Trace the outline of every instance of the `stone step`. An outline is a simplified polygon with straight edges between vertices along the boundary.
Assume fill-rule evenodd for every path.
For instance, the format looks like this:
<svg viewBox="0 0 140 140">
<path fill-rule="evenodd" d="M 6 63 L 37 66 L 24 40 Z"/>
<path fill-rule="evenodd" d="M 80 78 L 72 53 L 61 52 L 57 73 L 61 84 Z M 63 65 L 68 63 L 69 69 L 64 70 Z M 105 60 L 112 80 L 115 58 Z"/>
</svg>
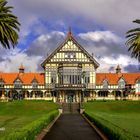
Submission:
<svg viewBox="0 0 140 140">
<path fill-rule="evenodd" d="M 78 113 L 80 109 L 79 103 L 64 103 L 62 104 L 63 112 L 64 113 Z"/>
</svg>

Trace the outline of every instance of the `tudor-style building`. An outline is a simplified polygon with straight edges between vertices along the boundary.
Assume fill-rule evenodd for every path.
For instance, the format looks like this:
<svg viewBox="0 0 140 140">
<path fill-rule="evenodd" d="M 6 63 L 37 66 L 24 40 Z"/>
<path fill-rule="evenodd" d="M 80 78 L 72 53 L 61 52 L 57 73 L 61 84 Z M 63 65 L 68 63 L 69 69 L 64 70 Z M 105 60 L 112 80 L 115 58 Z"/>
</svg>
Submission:
<svg viewBox="0 0 140 140">
<path fill-rule="evenodd" d="M 96 70 L 99 66 L 98 62 L 76 41 L 71 31 L 69 31 L 65 40 L 51 55 L 47 57 L 45 61 L 41 64 L 44 69 L 44 73 L 25 73 L 23 65 L 20 66 L 18 73 L 0 73 L 0 100 L 11 99 L 39 99 L 52 100 L 55 102 L 81 102 L 89 100 L 94 100 L 105 99 L 109 100 L 122 99 L 136 100 L 140 99 L 139 95 L 140 93 L 140 73 L 122 73 L 119 64 L 116 69 L 116 72 L 112 73 L 96 73 Z"/>
<path fill-rule="evenodd" d="M 45 72 L 45 86 L 47 91 L 48 89 L 48 93 L 52 91 L 55 96 L 57 97 L 57 101 L 62 102 L 70 102 L 68 101 L 75 102 L 79 102 L 85 100 L 83 99 L 84 95 L 83 95 L 85 91 L 86 94 L 86 90 L 91 90 L 95 89 L 96 81 L 96 69 L 97 69 L 99 65 L 95 59 L 75 40 L 71 32 L 69 32 L 64 42 L 41 64 L 44 68 Z"/>
</svg>

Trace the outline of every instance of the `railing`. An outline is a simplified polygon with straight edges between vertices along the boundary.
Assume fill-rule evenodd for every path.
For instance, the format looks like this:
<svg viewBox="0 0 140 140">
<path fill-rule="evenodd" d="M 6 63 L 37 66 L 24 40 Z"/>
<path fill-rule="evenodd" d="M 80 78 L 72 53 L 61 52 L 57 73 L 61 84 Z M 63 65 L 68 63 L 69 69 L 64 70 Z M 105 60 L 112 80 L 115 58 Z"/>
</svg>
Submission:
<svg viewBox="0 0 140 140">
<path fill-rule="evenodd" d="M 85 84 L 55 84 L 55 88 L 85 88 Z"/>
</svg>

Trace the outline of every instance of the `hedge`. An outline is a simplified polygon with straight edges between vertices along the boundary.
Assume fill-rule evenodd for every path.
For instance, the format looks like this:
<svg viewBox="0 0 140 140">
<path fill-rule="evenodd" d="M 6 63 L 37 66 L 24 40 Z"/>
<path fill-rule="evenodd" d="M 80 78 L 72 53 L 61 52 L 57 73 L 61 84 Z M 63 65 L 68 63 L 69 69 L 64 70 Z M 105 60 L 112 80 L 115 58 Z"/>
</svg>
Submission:
<svg viewBox="0 0 140 140">
<path fill-rule="evenodd" d="M 126 131 L 126 130 L 119 127 L 104 119 L 92 114 L 93 113 L 88 112 L 84 112 L 84 115 L 93 123 L 105 134 L 106 134 L 107 137 L 112 140 L 139 140 L 140 138 L 140 137 L 134 135 Z"/>
<path fill-rule="evenodd" d="M 52 111 L 45 115 L 39 119 L 20 129 L 10 133 L 9 135 L 5 136 L 2 138 L 0 140 L 34 140 L 37 134 L 41 132 L 41 130 L 45 127 L 53 120 L 54 120 L 59 113 L 58 110 L 53 110 L 55 111 Z"/>
</svg>

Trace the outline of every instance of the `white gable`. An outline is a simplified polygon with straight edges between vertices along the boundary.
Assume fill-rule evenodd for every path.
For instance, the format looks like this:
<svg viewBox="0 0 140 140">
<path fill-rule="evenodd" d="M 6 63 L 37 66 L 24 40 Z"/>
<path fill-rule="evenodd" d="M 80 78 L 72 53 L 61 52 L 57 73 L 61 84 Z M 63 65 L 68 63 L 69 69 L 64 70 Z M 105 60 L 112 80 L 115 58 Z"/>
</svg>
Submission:
<svg viewBox="0 0 140 140">
<path fill-rule="evenodd" d="M 52 58 L 48 61 L 51 62 L 61 62 L 59 61 L 64 62 L 78 62 L 76 61 L 85 62 L 89 62 L 91 61 L 89 57 L 88 57 L 86 53 L 85 53 L 71 40 L 67 41 L 60 49 L 60 50 L 57 51 Z"/>
<path fill-rule="evenodd" d="M 80 45 L 74 38 L 71 32 L 69 32 L 66 39 L 65 40 L 49 57 L 41 64 L 44 68 L 47 63 L 56 63 L 54 64 L 61 63 L 86 63 L 84 64 L 89 63 L 87 64 L 92 63 L 96 69 L 99 65 L 97 61 Z"/>
</svg>

